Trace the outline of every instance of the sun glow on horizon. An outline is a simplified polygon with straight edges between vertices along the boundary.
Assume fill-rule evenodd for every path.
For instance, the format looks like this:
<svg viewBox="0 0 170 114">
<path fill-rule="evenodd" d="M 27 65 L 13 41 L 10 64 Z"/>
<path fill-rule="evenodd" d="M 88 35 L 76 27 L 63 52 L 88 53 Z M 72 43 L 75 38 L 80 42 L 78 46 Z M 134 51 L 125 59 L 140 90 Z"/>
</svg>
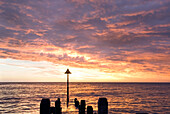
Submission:
<svg viewBox="0 0 170 114">
<path fill-rule="evenodd" d="M 134 80 L 130 74 L 126 73 L 112 73 L 102 72 L 98 69 L 79 68 L 66 66 L 59 64 L 55 64 L 50 62 L 42 61 L 38 62 L 21 60 L 7 59 L 1 59 L 0 66 L 1 70 L 3 70 L 3 73 L 1 73 L 2 77 L 1 76 L 0 80 L 5 82 L 14 81 L 22 81 L 28 81 L 36 82 L 34 81 L 43 82 L 65 82 L 66 80 L 66 76 L 64 73 L 67 67 L 68 68 L 69 68 L 72 74 L 70 76 L 70 82 L 122 82 L 126 81 L 130 82 L 131 81 L 136 82 L 139 80 Z M 149 81 L 146 75 L 146 80 L 142 80 L 142 79 L 139 81 Z M 149 74 L 149 75 L 152 80 L 152 74 Z M 137 74 L 142 76 L 143 74 L 144 73 L 140 74 Z M 160 81 L 158 80 L 154 80 L 155 82 Z M 140 76 L 135 78 L 140 78 Z M 129 80 L 126 79 L 129 78 Z M 10 73 L 9 71 L 10 69 Z"/>
<path fill-rule="evenodd" d="M 57 64 L 58 65 L 44 61 L 37 62 L 31 61 L 20 60 L 8 59 L 1 59 L 1 63 L 0 61 L 1 68 L 4 72 L 1 75 L 4 77 L 1 77 L 1 81 L 11 81 L 11 77 L 14 81 L 18 80 L 19 81 L 51 81 L 49 80 L 56 82 L 61 81 L 61 82 L 65 81 L 65 77 L 66 77 L 64 73 L 67 67 L 68 68 L 69 68 L 72 74 L 70 76 L 70 81 L 74 82 L 85 81 L 93 82 L 102 80 L 104 81 L 108 81 L 113 80 L 111 81 L 116 81 L 120 78 L 116 77 L 114 77 L 114 75 L 99 71 L 98 69 L 77 68 L 73 67 L 65 66 Z M 29 79 L 31 75 L 32 79 L 32 80 Z M 9 69 L 12 72 L 8 72 Z M 24 73 L 27 72 L 27 74 Z M 15 79 L 16 77 L 16 80 Z"/>
</svg>

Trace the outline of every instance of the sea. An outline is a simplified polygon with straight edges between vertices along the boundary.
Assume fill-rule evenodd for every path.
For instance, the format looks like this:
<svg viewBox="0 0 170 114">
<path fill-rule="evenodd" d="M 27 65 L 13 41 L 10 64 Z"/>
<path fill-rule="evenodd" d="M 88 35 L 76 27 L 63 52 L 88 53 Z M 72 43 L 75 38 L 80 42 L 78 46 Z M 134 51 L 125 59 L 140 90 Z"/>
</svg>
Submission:
<svg viewBox="0 0 170 114">
<path fill-rule="evenodd" d="M 138 113 L 163 114 L 170 114 L 170 83 L 117 83 L 95 82 L 70 82 L 70 100 L 68 109 L 66 104 L 67 92 L 67 86 L 65 82 L 0 82 L 0 114 L 7 113 L 25 114 L 26 113 L 36 114 L 40 113 L 40 103 L 43 98 L 49 98 L 51 102 L 51 106 L 54 106 L 56 99 L 60 97 L 62 110 L 63 114 L 78 114 L 78 109 L 74 105 L 74 100 L 76 97 L 79 101 L 84 100 L 86 101 L 86 106 L 92 106 L 95 114 L 97 114 L 98 108 L 98 98 L 107 98 L 108 104 L 108 114 L 129 114 Z"/>
</svg>

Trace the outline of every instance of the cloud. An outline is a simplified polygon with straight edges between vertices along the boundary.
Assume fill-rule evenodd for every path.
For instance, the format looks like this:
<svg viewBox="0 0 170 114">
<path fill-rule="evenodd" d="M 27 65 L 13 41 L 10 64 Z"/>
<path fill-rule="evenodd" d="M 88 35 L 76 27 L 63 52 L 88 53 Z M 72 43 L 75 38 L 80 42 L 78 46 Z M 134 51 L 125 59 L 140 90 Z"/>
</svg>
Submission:
<svg viewBox="0 0 170 114">
<path fill-rule="evenodd" d="M 170 9 L 169 6 L 170 2 L 167 0 L 162 1 L 160 0 L 147 0 L 142 1 L 120 0 L 105 1 L 101 0 L 85 0 L 81 1 L 73 0 L 67 0 L 35 1 L 32 0 L 28 1 L 20 0 L 22 1 L 10 1 L 6 0 L 1 2 L 0 8 L 0 52 L 1 58 L 11 58 L 21 60 L 43 61 L 47 61 L 79 68 L 99 69 L 102 71 L 112 73 L 124 73 L 131 74 L 137 72 L 156 72 L 165 75 L 169 74 L 168 70 L 170 66 L 166 64 L 170 62 L 167 58 L 169 57 L 170 42 L 169 37 L 170 21 L 169 13 Z"/>
</svg>

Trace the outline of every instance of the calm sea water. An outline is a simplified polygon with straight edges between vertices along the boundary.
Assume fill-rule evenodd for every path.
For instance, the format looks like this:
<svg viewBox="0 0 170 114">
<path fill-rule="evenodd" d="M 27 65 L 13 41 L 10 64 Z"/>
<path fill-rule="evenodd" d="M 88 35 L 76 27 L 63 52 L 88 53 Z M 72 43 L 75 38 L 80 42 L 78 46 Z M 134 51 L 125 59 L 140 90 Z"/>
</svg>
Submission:
<svg viewBox="0 0 170 114">
<path fill-rule="evenodd" d="M 39 113 L 40 102 L 42 98 L 50 98 L 51 102 L 51 106 L 55 106 L 54 105 L 55 100 L 59 97 L 62 103 L 62 111 L 65 113 L 71 113 L 76 114 L 78 110 L 74 106 L 74 98 L 77 98 L 79 100 L 86 100 L 86 104 L 93 106 L 93 110 L 97 112 L 97 102 L 100 97 L 106 97 L 108 101 L 109 114 L 116 113 L 134 113 L 141 112 L 166 114 L 170 114 L 170 83 L 70 83 L 70 104 L 68 110 L 66 107 L 66 83 L 40 83 L 0 83 L 0 113 Z"/>
</svg>

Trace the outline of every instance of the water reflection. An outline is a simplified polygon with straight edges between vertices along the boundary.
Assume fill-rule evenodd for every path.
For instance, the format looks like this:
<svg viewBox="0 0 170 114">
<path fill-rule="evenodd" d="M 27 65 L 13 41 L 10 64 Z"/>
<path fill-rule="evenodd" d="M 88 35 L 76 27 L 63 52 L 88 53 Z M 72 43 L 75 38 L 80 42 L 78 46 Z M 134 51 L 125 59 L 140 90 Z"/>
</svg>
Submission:
<svg viewBox="0 0 170 114">
<path fill-rule="evenodd" d="M 51 106 L 54 106 L 57 98 L 60 98 L 61 102 L 62 111 L 67 112 L 71 112 L 75 113 L 79 110 L 74 107 L 74 98 L 76 98 L 80 101 L 81 100 L 86 100 L 86 104 L 92 106 L 94 111 L 98 110 L 97 109 L 97 102 L 100 97 L 107 97 L 109 105 L 108 107 L 110 113 L 133 113 L 143 111 L 150 113 L 170 113 L 170 91 L 166 91 L 170 89 L 170 84 L 128 84 L 106 83 L 70 83 L 70 103 L 68 109 L 66 106 L 66 94 L 67 92 L 66 87 L 66 83 L 0 83 L 0 112 L 3 113 L 28 113 L 32 112 L 39 113 L 40 102 L 42 98 L 50 98 L 51 102 Z"/>
</svg>

